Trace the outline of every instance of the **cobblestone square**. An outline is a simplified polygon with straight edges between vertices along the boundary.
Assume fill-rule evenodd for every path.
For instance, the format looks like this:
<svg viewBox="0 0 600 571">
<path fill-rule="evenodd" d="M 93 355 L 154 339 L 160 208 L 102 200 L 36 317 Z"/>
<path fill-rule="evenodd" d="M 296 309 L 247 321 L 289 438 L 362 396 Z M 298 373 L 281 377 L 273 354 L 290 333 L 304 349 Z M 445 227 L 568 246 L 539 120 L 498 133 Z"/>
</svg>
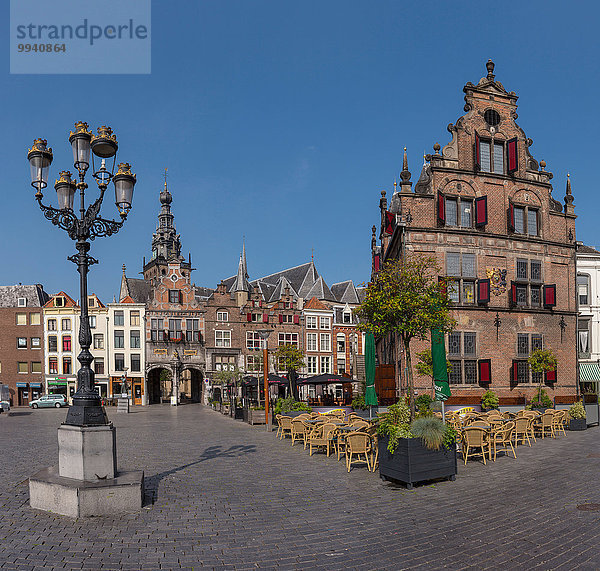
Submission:
<svg viewBox="0 0 600 571">
<path fill-rule="evenodd" d="M 599 503 L 598 474 L 600 464 L 599 428 L 593 428 L 519 447 L 517 459 L 502 457 L 486 466 L 478 462 L 460 463 L 457 481 L 415 487 L 412 491 L 384 482 L 361 466 L 347 474 L 344 463 L 317 453 L 310 458 L 300 445 L 278 440 L 263 427 L 252 427 L 199 405 L 136 407 L 130 415 L 107 411 L 117 430 L 119 467 L 146 471 L 146 507 L 138 513 L 116 518 L 69 519 L 29 509 L 27 478 L 45 466 L 57 463 L 56 430 L 65 417 L 65 410 L 17 410 L 0 415 L 1 455 L 0 469 L 0 570 L 66 569 L 197 569 L 201 568 L 364 569 L 466 569 L 599 569 L 600 561 L 598 551 L 600 512 L 577 509 L 579 505 Z"/>
</svg>

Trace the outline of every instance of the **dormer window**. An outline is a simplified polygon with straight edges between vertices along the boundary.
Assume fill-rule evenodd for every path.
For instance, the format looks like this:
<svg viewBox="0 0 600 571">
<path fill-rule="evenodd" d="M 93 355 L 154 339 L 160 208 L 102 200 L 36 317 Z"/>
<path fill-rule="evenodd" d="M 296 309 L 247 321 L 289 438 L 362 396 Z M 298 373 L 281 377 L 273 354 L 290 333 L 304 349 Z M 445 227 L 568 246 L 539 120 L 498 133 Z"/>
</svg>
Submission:
<svg viewBox="0 0 600 571">
<path fill-rule="evenodd" d="M 480 154 L 480 165 L 481 171 L 500 174 L 504 174 L 504 144 L 487 140 L 480 140 L 479 144 Z"/>
<path fill-rule="evenodd" d="M 88 297 L 88 307 L 95 307 L 95 298 L 93 297 Z"/>
<path fill-rule="evenodd" d="M 65 298 L 59 296 L 54 299 L 54 306 L 57 307 L 64 307 L 65 303 Z"/>
</svg>

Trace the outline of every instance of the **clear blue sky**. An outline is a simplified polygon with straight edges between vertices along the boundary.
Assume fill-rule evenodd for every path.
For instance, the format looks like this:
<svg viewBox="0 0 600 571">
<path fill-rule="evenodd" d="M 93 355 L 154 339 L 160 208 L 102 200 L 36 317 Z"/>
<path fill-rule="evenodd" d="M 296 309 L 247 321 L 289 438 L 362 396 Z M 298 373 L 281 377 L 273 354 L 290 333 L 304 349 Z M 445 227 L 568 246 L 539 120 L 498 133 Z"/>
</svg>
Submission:
<svg viewBox="0 0 600 571">
<path fill-rule="evenodd" d="M 598 121 L 598 4 L 591 2 L 574 3 L 530 1 L 521 3 L 360 1 L 153 1 L 152 5 L 152 75 L 9 75 L 8 2 L 0 26 L 5 53 L 0 89 L 3 135 L 0 141 L 2 172 L 2 240 L 6 263 L 0 265 L 0 284 L 41 282 L 50 294 L 62 289 L 78 299 L 78 274 L 66 257 L 75 251 L 66 234 L 45 221 L 34 200 L 25 153 L 35 137 L 46 137 L 56 153 L 50 176 L 52 184 L 62 168 L 73 168 L 67 134 L 76 119 L 113 126 L 120 143 L 119 159 L 131 162 L 138 177 L 132 212 L 124 229 L 115 236 L 94 242 L 91 253 L 101 261 L 90 273 L 90 289 L 109 302 L 118 291 L 122 263 L 131 277 L 141 270 L 142 256 L 149 257 L 164 166 L 168 167 L 175 219 L 185 253 L 191 250 L 195 284 L 215 287 L 220 279 L 235 273 L 243 236 L 246 240 L 249 272 L 253 278 L 309 261 L 313 246 L 316 265 L 329 284 L 349 278 L 361 283 L 369 277 L 371 226 L 378 221 L 378 200 L 381 189 L 390 189 L 402 166 L 402 149 L 406 144 L 414 183 L 419 175 L 423 152 L 450 139 L 445 127 L 463 114 L 463 85 L 484 77 L 487 58 L 495 60 L 497 79 L 519 95 L 519 124 L 535 142 L 530 151 L 554 173 L 554 197 L 562 202 L 567 171 L 571 173 L 576 208 L 578 239 L 599 247 L 596 169 Z M 102 212 L 112 215 L 116 209 L 109 198 Z M 45 195 L 56 200 L 51 184 Z"/>
</svg>

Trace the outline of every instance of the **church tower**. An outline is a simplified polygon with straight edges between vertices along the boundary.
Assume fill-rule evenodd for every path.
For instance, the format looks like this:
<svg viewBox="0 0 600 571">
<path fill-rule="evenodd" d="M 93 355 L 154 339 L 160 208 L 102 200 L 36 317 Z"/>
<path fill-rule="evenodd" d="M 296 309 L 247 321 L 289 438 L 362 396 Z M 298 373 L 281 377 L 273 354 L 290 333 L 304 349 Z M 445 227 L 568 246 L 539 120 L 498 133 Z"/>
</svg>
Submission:
<svg viewBox="0 0 600 571">
<path fill-rule="evenodd" d="M 155 281 L 158 276 L 167 274 L 168 264 L 175 262 L 180 264 L 182 270 L 191 271 L 191 258 L 186 262 L 181 255 L 181 240 L 179 234 L 177 234 L 174 222 L 174 217 L 171 211 L 171 205 L 173 198 L 167 187 L 166 174 L 165 170 L 165 178 L 164 189 L 160 192 L 159 199 L 161 204 L 161 208 L 158 218 L 158 226 L 152 237 L 152 255 L 151 259 L 148 263 L 144 263 L 143 270 L 144 280 Z"/>
</svg>

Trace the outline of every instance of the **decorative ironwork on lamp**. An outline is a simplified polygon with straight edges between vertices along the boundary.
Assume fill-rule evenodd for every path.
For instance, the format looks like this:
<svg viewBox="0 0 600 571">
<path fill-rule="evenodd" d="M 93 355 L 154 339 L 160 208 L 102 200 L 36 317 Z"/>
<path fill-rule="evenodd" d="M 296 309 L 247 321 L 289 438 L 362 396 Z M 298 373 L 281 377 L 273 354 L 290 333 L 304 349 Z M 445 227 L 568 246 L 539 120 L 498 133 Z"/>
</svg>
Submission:
<svg viewBox="0 0 600 571">
<path fill-rule="evenodd" d="M 31 184 L 36 190 L 35 197 L 46 219 L 67 232 L 70 238 L 76 241 L 77 254 L 67 258 L 77 265 L 80 276 L 81 317 L 79 335 L 81 351 L 78 357 L 81 367 L 78 372 L 77 392 L 73 396 L 73 404 L 68 411 L 66 424 L 78 426 L 107 425 L 108 420 L 99 395 L 94 386 L 94 373 L 91 367 L 93 357 L 89 350 L 92 340 L 88 314 L 87 276 L 90 266 L 98 262 L 89 254 L 90 244 L 95 238 L 109 236 L 117 232 L 123 225 L 131 206 L 136 179 L 128 163 L 120 163 L 118 173 L 113 176 L 118 146 L 116 138 L 110 127 L 103 126 L 98 128 L 96 137 L 89 131 L 87 122 L 77 121 L 74 130 L 69 133 L 69 141 L 72 147 L 74 166 L 79 176 L 79 181 L 73 180 L 71 171 L 61 171 L 55 186 L 59 209 L 43 204 L 42 190 L 47 187 L 49 168 L 53 159 L 52 149 L 47 147 L 47 140 L 39 138 L 35 140 L 27 155 L 31 171 Z M 112 179 L 115 186 L 115 199 L 121 220 L 104 219 L 99 215 L 105 192 Z M 86 206 L 85 195 L 87 187 L 85 176 L 92 159 L 92 172 L 100 193 L 93 203 Z M 78 189 L 80 197 L 79 215 L 74 209 L 75 194 Z M 96 171 L 94 167 L 94 155 L 100 159 L 100 168 Z M 106 160 L 112 158 L 113 162 L 111 170 L 106 169 Z"/>
</svg>

